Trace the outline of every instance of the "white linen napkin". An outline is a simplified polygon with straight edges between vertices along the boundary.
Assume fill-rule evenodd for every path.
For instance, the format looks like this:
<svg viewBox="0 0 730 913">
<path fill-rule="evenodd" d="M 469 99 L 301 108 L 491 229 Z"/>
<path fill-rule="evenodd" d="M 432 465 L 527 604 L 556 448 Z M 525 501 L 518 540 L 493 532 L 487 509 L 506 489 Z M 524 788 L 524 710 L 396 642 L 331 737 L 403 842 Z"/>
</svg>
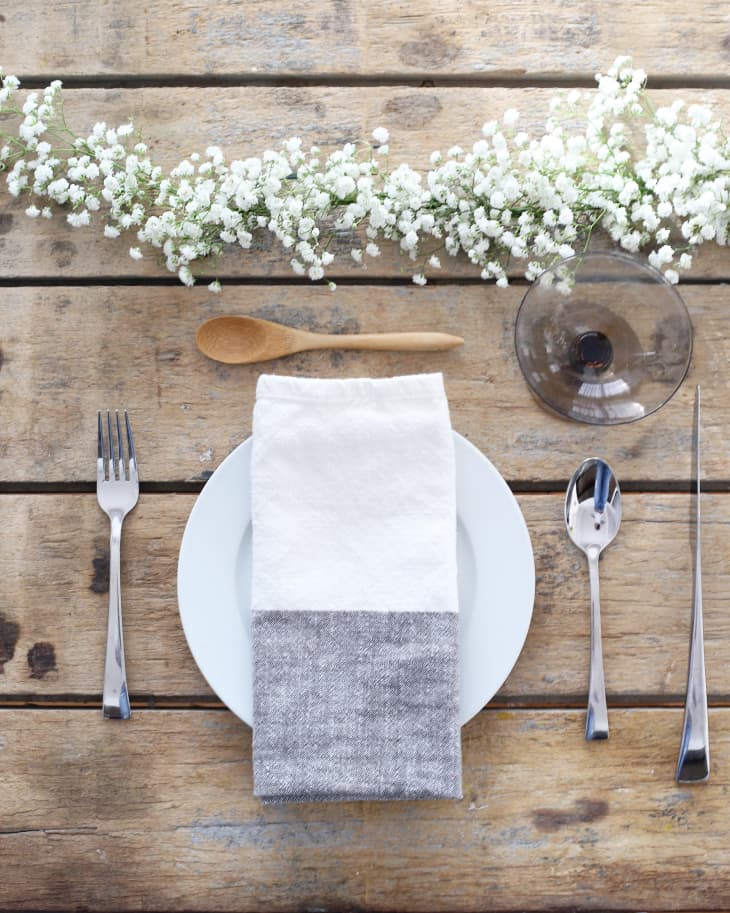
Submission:
<svg viewBox="0 0 730 913">
<path fill-rule="evenodd" d="M 458 613 L 456 567 L 456 516 L 453 436 L 440 373 L 383 379 L 324 380 L 263 375 L 259 378 L 253 424 L 252 477 L 253 567 L 252 588 L 252 629 L 254 656 L 254 793 L 269 802 L 383 798 L 459 798 L 461 794 L 460 732 L 458 722 Z"/>
</svg>

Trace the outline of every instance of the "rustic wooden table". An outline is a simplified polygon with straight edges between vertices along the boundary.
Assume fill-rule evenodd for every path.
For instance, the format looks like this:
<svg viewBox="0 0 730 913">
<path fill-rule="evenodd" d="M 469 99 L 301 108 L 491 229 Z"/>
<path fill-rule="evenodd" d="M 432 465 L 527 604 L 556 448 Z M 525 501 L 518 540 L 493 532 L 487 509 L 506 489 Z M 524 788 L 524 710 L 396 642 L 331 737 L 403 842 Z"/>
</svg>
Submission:
<svg viewBox="0 0 730 913">
<path fill-rule="evenodd" d="M 392 249 L 367 269 L 336 265 L 337 292 L 295 278 L 281 249 L 261 243 L 250 256 L 227 254 L 215 268 L 225 285 L 223 296 L 184 288 L 151 260 L 133 261 L 122 244 L 56 221 L 30 220 L 3 189 L 0 200 L 0 909 L 189 910 L 717 910 L 730 905 L 730 616 L 728 454 L 730 355 L 726 250 L 705 250 L 683 291 L 697 334 L 689 378 L 665 409 L 634 425 L 601 430 L 560 421 L 536 406 L 519 373 L 511 338 L 524 283 L 502 290 L 479 281 L 465 261 L 446 262 L 439 281 L 418 289 Z M 327 377 L 444 371 L 455 426 L 491 458 L 516 493 L 532 534 L 538 578 L 534 618 L 524 651 L 500 693 L 464 730 L 464 801 L 264 807 L 251 796 L 251 731 L 221 705 L 196 668 L 181 629 L 175 590 L 177 556 L 184 524 L 201 486 L 228 452 L 248 435 L 258 366 L 222 368 L 196 352 L 193 333 L 203 319 L 222 312 L 249 313 L 328 332 L 434 328 L 466 336 L 464 349 L 437 355 L 331 353 L 298 355 L 274 369 Z M 33 87 L 64 79 L 69 121 L 79 130 L 132 117 L 167 166 L 215 141 L 231 153 L 257 155 L 293 134 L 327 147 L 391 129 L 391 159 L 424 168 L 433 149 L 474 140 L 484 120 L 514 106 L 539 130 L 555 85 L 591 86 L 593 73 L 628 49 L 649 73 L 657 98 L 705 99 L 729 120 L 727 3 L 674 4 L 669 16 L 658 2 L 583 3 L 316 0 L 308 5 L 279 0 L 126 3 L 6 0 L 0 8 L 0 64 Z M 139 505 L 126 524 L 123 563 L 127 665 L 134 712 L 130 723 L 104 722 L 100 708 L 108 580 L 108 523 L 97 506 L 94 485 L 96 410 L 128 407 L 133 417 L 143 480 Z M 589 630 L 585 560 L 568 542 L 562 526 L 563 487 L 580 458 L 599 451 L 614 465 L 625 489 L 624 526 L 602 563 L 603 633 L 611 732 L 608 743 L 583 740 Z M 713 772 L 707 784 L 688 788 L 674 783 L 686 675 L 691 601 L 692 408 L 695 382 L 704 383 L 704 592 Z"/>
</svg>

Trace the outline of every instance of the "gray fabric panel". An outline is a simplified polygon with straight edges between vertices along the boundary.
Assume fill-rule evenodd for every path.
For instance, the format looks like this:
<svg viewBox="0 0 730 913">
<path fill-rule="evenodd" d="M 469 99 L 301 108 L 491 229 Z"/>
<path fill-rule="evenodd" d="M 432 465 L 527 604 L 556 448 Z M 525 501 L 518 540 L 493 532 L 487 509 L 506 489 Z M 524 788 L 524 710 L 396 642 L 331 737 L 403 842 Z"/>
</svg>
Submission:
<svg viewBox="0 0 730 913">
<path fill-rule="evenodd" d="M 461 751 L 458 718 L 458 614 L 452 613 L 257 611 L 253 613 L 254 693 L 254 794 L 270 802 L 375 799 L 461 798 Z"/>
</svg>

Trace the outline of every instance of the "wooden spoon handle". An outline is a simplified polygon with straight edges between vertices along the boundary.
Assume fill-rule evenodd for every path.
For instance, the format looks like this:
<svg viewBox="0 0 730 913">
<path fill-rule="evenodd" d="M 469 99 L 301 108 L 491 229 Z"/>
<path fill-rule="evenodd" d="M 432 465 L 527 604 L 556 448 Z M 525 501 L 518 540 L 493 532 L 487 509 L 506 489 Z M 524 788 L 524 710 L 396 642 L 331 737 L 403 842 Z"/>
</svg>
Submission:
<svg viewBox="0 0 730 913">
<path fill-rule="evenodd" d="M 355 349 L 405 351 L 438 351 L 452 349 L 465 343 L 462 338 L 444 333 L 430 332 L 404 332 L 400 333 L 350 334 L 313 334 L 305 343 L 307 348 L 316 349 L 330 348 L 341 349 Z"/>
</svg>

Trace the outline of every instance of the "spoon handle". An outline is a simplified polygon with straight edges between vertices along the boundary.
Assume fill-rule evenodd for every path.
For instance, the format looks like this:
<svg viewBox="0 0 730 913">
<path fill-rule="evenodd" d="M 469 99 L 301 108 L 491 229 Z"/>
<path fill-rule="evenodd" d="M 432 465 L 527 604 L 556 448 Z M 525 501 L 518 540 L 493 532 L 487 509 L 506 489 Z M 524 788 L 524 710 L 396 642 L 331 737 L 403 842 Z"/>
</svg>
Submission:
<svg viewBox="0 0 730 913">
<path fill-rule="evenodd" d="M 395 332 L 393 333 L 347 334 L 311 334 L 311 349 L 323 348 L 410 351 L 438 351 L 451 349 L 464 344 L 462 337 L 436 332 Z"/>
<path fill-rule="evenodd" d="M 588 703 L 585 740 L 607 739 L 609 734 L 602 650 L 598 564 L 599 558 L 599 549 L 588 549 L 587 554 L 589 572 L 591 612 L 590 663 Z"/>
</svg>

